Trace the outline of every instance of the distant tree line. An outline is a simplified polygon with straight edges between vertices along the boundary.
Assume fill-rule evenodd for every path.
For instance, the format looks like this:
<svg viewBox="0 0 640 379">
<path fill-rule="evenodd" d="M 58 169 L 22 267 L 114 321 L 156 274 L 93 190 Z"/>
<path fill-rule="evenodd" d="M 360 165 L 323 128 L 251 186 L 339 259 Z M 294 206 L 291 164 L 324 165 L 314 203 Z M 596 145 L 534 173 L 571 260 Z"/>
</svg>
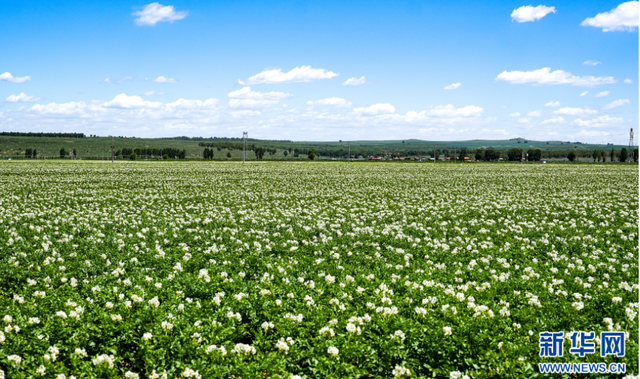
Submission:
<svg viewBox="0 0 640 379">
<path fill-rule="evenodd" d="M 176 157 L 179 159 L 186 159 L 186 150 L 182 150 L 175 148 L 123 148 L 115 152 L 115 156 L 131 157 L 132 154 L 136 154 L 136 157 L 143 156 L 151 156 L 158 157 L 166 155 L 170 158 Z"/>
<path fill-rule="evenodd" d="M 238 150 L 242 150 L 243 148 L 243 144 L 241 143 L 223 142 L 200 142 L 198 146 L 203 147 L 216 148 L 219 152 L 221 149 Z M 248 150 L 254 150 L 255 146 L 254 144 L 246 146 Z"/>
<path fill-rule="evenodd" d="M 47 133 L 37 132 L 39 133 L 33 132 L 0 132 L 0 136 L 24 137 L 48 137 L 71 138 L 84 138 L 86 137 L 84 133 Z"/>
</svg>

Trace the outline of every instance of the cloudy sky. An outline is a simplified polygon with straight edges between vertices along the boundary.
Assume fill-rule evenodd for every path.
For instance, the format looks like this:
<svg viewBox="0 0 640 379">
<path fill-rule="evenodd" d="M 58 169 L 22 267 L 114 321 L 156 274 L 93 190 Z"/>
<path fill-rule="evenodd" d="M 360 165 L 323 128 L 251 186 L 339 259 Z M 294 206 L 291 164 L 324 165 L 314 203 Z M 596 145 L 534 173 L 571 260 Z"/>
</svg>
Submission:
<svg viewBox="0 0 640 379">
<path fill-rule="evenodd" d="M 0 131 L 74 131 L 88 134 L 162 137 L 183 135 L 240 137 L 245 130 L 254 138 L 304 140 L 407 139 L 444 140 L 526 138 L 540 140 L 628 143 L 628 129 L 638 125 L 638 1 L 546 1 L 542 4 L 517 1 L 264 1 L 167 1 L 151 3 L 131 1 L 5 1 L 0 19 Z"/>
</svg>

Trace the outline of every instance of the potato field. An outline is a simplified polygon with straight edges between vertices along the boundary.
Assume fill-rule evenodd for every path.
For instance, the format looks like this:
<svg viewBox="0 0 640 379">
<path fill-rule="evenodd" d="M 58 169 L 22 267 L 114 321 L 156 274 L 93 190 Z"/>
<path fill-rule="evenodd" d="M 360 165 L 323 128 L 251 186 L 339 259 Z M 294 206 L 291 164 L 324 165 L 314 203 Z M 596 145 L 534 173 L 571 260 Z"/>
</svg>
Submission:
<svg viewBox="0 0 640 379">
<path fill-rule="evenodd" d="M 2 162 L 0 168 L 0 379 L 39 378 L 245 378 L 502 378 L 561 377 L 537 372 L 539 362 L 625 362 L 628 375 L 638 375 L 638 165 L 421 164 L 367 163 L 204 163 L 188 162 L 44 163 Z M 624 331 L 626 355 L 601 357 L 598 336 L 596 353 L 581 356 L 569 353 L 572 331 Z M 565 332 L 564 358 L 540 358 L 539 332 Z"/>
</svg>

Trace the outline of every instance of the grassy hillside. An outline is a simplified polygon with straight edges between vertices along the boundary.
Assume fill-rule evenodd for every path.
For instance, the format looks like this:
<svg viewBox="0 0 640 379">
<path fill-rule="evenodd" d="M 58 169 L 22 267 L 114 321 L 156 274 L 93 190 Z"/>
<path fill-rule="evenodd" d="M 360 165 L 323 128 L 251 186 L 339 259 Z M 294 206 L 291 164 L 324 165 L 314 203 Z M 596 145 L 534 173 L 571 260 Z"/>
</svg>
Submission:
<svg viewBox="0 0 640 379">
<path fill-rule="evenodd" d="M 434 148 L 441 151 L 466 148 L 467 150 L 486 149 L 506 150 L 511 148 L 538 149 L 545 151 L 571 151 L 582 152 L 586 155 L 595 149 L 610 150 L 614 148 L 618 150 L 626 146 L 618 145 L 599 145 L 565 141 L 534 141 L 517 138 L 519 139 L 498 140 L 440 141 L 408 140 L 374 141 L 350 141 L 351 154 L 367 156 L 373 155 L 382 156 L 398 153 L 405 156 L 429 155 Z M 0 152 L 3 157 L 14 156 L 23 156 L 26 149 L 36 149 L 40 157 L 58 157 L 61 147 L 70 152 L 75 149 L 79 157 L 110 157 L 112 137 L 90 137 L 80 138 L 46 137 L 0 136 Z M 243 141 L 238 138 L 189 138 L 185 137 L 167 138 L 140 138 L 114 137 L 115 150 L 142 148 L 164 149 L 169 148 L 185 150 L 187 158 L 198 158 L 205 148 L 199 144 L 209 144 L 214 146 L 214 159 L 226 159 L 229 152 L 233 159 L 241 159 L 241 152 L 238 148 Z M 314 142 L 266 140 L 249 139 L 246 145 L 271 149 L 271 152 L 265 152 L 264 159 L 285 159 L 284 151 L 292 152 L 285 158 L 290 160 L 296 150 L 305 155 L 308 150 L 314 150 L 318 155 L 326 157 L 346 157 L 349 144 L 345 141 Z M 249 152 L 249 158 L 255 158 L 254 152 Z"/>
</svg>

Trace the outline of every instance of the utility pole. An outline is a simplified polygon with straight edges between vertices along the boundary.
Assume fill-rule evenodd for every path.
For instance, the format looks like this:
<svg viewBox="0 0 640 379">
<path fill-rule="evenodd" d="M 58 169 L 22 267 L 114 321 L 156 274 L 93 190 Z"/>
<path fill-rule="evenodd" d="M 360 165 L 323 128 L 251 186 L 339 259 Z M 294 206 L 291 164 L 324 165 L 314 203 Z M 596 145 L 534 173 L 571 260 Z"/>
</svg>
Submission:
<svg viewBox="0 0 640 379">
<path fill-rule="evenodd" d="M 630 162 L 633 162 L 634 150 L 634 134 L 633 129 L 632 127 L 630 131 L 629 144 L 629 151 L 628 155 L 630 158 Z"/>
<path fill-rule="evenodd" d="M 243 130 L 243 150 L 242 161 L 243 165 L 245 163 L 246 155 L 246 138 L 248 138 L 248 132 L 244 132 Z"/>
</svg>

